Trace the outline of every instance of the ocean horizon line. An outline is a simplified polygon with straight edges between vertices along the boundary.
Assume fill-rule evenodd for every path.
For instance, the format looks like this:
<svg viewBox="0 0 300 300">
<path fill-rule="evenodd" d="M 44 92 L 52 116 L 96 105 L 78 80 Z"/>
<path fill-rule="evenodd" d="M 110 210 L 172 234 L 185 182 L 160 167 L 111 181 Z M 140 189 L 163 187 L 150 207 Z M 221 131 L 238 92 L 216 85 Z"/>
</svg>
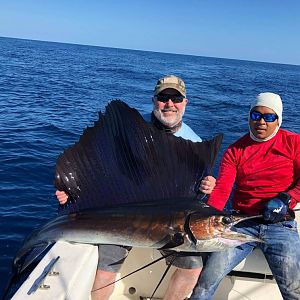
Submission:
<svg viewBox="0 0 300 300">
<path fill-rule="evenodd" d="M 18 37 L 4 36 L 0 36 L 0 38 L 3 38 L 21 40 L 38 42 L 53 43 L 71 45 L 82 46 L 95 47 L 99 48 L 114 49 L 128 51 L 138 51 L 142 52 L 164 54 L 169 55 L 173 55 L 188 56 L 205 58 L 212 59 L 218 59 L 234 61 L 239 61 L 244 62 L 269 64 L 282 65 L 297 67 L 300 67 L 300 65 L 296 64 L 277 62 L 264 61 L 260 61 L 245 59 L 235 58 L 223 57 L 207 56 L 194 54 L 184 53 L 179 53 L 165 52 L 150 50 L 140 49 L 122 48 L 109 46 L 105 46 L 90 44 L 82 44 L 74 42 L 67 42 L 57 41 L 47 40 L 43 40 L 28 38 Z"/>
</svg>

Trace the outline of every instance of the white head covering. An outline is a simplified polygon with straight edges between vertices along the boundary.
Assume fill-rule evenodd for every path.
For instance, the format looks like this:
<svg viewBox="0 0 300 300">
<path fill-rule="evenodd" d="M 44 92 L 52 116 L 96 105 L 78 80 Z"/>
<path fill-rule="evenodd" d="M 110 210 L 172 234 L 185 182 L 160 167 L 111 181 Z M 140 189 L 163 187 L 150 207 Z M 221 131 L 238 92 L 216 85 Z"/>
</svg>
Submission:
<svg viewBox="0 0 300 300">
<path fill-rule="evenodd" d="M 260 139 L 255 137 L 251 131 L 250 127 L 249 125 L 250 133 L 250 137 L 254 140 L 258 142 L 262 142 L 270 140 L 270 139 L 276 135 L 282 123 L 282 116 L 283 108 L 282 101 L 279 95 L 274 93 L 266 92 L 265 93 L 261 93 L 257 96 L 255 101 L 251 104 L 250 112 L 254 107 L 259 106 L 263 106 L 267 107 L 271 109 L 277 114 L 278 118 L 278 125 L 272 134 L 268 137 L 264 139 Z"/>
</svg>

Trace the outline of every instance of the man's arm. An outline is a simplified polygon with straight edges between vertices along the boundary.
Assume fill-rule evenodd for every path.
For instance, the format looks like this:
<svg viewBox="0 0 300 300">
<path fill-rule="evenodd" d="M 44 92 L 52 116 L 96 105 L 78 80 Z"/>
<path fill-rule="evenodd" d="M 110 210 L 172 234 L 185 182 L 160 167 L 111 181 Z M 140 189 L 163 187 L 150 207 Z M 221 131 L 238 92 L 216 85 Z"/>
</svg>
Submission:
<svg viewBox="0 0 300 300">
<path fill-rule="evenodd" d="M 296 185 L 291 189 L 286 192 L 291 196 L 291 201 L 289 206 L 290 208 L 294 208 L 299 202 L 300 204 L 300 179 L 298 179 Z"/>
<path fill-rule="evenodd" d="M 298 203 L 300 203 L 300 139 L 297 139 L 296 156 L 295 154 L 294 165 L 294 174 L 295 182 L 293 186 L 287 191 L 286 191 L 291 197 L 290 205 L 289 206 L 290 208 L 294 208 L 297 204 Z"/>
<path fill-rule="evenodd" d="M 223 210 L 226 204 L 229 197 L 236 177 L 237 167 L 235 155 L 233 153 L 232 149 L 227 149 L 221 161 L 218 178 L 217 177 L 216 185 L 209 197 L 207 204 L 219 210 Z"/>
</svg>

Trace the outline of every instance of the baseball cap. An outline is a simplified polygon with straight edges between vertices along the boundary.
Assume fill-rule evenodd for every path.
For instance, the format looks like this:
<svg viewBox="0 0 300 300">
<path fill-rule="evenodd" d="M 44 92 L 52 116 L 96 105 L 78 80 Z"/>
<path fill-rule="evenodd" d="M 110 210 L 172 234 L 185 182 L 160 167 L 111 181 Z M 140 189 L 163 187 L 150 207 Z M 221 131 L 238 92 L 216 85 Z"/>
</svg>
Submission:
<svg viewBox="0 0 300 300">
<path fill-rule="evenodd" d="M 177 90 L 182 96 L 186 97 L 186 89 L 184 81 L 180 78 L 174 75 L 168 75 L 158 80 L 154 90 L 154 96 L 158 95 L 158 94 L 164 90 L 169 88 Z"/>
</svg>

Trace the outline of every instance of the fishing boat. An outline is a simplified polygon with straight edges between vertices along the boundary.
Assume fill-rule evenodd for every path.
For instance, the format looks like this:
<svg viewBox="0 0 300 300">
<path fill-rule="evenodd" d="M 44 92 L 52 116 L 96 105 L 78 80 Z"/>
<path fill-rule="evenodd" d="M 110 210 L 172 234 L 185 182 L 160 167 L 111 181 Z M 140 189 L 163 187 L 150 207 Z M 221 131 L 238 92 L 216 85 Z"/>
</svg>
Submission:
<svg viewBox="0 0 300 300">
<path fill-rule="evenodd" d="M 50 250 L 35 268 L 28 278 L 13 296 L 12 300 L 42 300 L 65 299 L 80 300 L 89 299 L 97 266 L 98 254 L 98 249 L 96 246 L 83 244 L 74 244 L 58 241 Z M 267 262 L 260 250 L 257 249 L 237 266 L 221 283 L 213 299 L 214 300 L 266 300 L 266 295 L 273 300 L 281 300 L 282 298 L 277 285 L 268 266 Z M 165 271 L 166 267 L 164 260 L 161 260 L 117 282 L 111 299 L 116 300 L 135 300 L 150 299 L 162 276 Z M 159 251 L 151 249 L 137 248 L 133 248 L 122 267 L 118 279 L 154 261 L 160 257 Z M 152 299 L 162 299 L 171 276 L 176 269 L 172 266 L 155 293 Z M 300 231 L 300 212 L 296 212 L 296 217 L 298 225 Z"/>
<path fill-rule="evenodd" d="M 48 223 L 40 231 L 35 231 L 18 253 L 16 257 L 18 262 L 24 258 L 31 262 L 37 255 L 26 255 L 35 246 L 42 246 L 57 241 L 35 268 L 13 297 L 14 300 L 37 299 L 61 299 L 82 300 L 89 299 L 96 271 L 98 256 L 98 248 L 95 243 L 105 243 L 118 244 L 114 240 L 117 235 L 119 244 L 124 245 L 120 242 L 125 237 L 127 245 L 146 248 L 133 248 L 122 267 L 112 298 L 117 300 L 162 299 L 171 276 L 175 269 L 171 267 L 156 291 L 156 288 L 166 270 L 165 259 L 153 264 L 160 256 L 159 251 L 149 247 L 164 239 L 165 233 L 148 244 L 132 243 L 134 235 L 123 232 L 124 222 L 130 220 L 128 215 L 140 216 L 140 220 L 145 221 L 146 202 L 151 200 L 155 203 L 163 203 L 168 208 L 168 200 L 172 200 L 172 206 L 182 205 L 187 209 L 186 205 L 199 203 L 194 201 L 199 195 L 195 191 L 195 185 L 207 170 L 212 169 L 223 136 L 218 136 L 211 140 L 200 143 L 194 143 L 164 133 L 149 125 L 136 111 L 120 101 L 114 101 L 108 106 L 105 116 L 100 118 L 93 128 L 88 128 L 74 146 L 64 151 L 57 161 L 55 183 L 57 190 L 67 191 L 72 200 L 60 207 L 60 215 Z M 266 294 L 273 300 L 280 300 L 281 296 L 265 259 L 259 249 L 255 251 L 241 263 L 224 279 L 215 295 L 214 300 L 229 300 L 246 299 L 265 300 Z M 86 233 L 78 239 L 71 235 L 71 239 L 62 238 L 64 228 L 69 232 L 74 232 L 77 237 L 82 228 L 86 228 L 84 220 L 92 220 L 92 229 L 96 223 L 105 224 L 104 232 L 114 226 L 114 233 L 110 232 L 108 241 L 104 236 L 99 240 L 99 230 L 94 230 L 97 240 L 85 239 Z M 99 214 L 82 214 L 85 209 L 101 208 L 100 212 L 105 213 L 105 207 L 110 207 L 114 210 L 119 209 L 112 222 L 111 214 L 99 218 Z M 143 214 L 132 211 L 135 203 L 139 203 L 143 197 Z M 150 265 L 134 274 L 130 274 L 146 265 Z M 91 164 L 85 157 L 95 157 Z M 173 205 L 176 198 L 185 200 Z M 106 144 L 96 146 L 95 141 Z M 117 222 L 119 216 L 125 216 L 122 220 Z M 153 221 L 151 208 L 149 215 Z M 125 211 L 126 203 L 130 209 Z M 162 217 L 165 223 L 165 211 Z M 158 165 L 156 161 L 165 163 Z M 202 205 L 200 211 L 205 212 Z M 160 211 L 164 208 L 160 204 Z M 157 226 L 166 228 L 170 226 Z M 155 210 L 155 216 L 159 215 Z M 299 213 L 297 217 L 300 223 Z"/>
</svg>

